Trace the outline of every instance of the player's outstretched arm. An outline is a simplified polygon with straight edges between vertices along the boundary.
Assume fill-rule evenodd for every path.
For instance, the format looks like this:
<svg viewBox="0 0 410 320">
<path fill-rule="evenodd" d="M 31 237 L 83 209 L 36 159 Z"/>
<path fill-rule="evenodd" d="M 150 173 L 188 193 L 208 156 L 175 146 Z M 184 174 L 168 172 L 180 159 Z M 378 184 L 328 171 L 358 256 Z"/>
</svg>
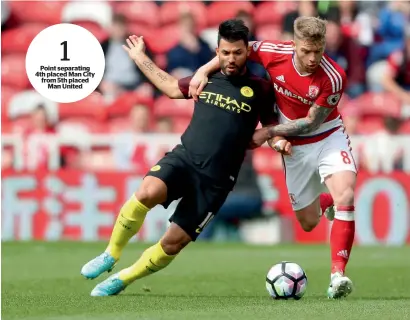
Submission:
<svg viewBox="0 0 410 320">
<path fill-rule="evenodd" d="M 185 98 L 183 94 L 179 88 L 178 80 L 159 68 L 145 53 L 145 44 L 142 37 L 138 37 L 134 35 L 129 37 L 126 41 L 128 46 L 123 45 L 124 50 L 128 53 L 131 59 L 135 62 L 138 67 L 150 81 L 154 85 L 167 96 L 173 99 L 181 99 Z"/>
</svg>

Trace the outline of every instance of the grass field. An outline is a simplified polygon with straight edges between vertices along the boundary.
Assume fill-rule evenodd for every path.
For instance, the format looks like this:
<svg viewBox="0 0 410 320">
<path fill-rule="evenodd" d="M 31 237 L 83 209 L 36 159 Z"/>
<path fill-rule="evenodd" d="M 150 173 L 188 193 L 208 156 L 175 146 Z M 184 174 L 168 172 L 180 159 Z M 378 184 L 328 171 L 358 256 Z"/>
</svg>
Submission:
<svg viewBox="0 0 410 320">
<path fill-rule="evenodd" d="M 297 245 L 266 247 L 235 244 L 194 244 L 179 256 L 169 267 L 154 275 L 136 282 L 118 297 L 92 298 L 89 293 L 99 280 L 105 278 L 106 274 L 95 280 L 84 280 L 79 273 L 81 265 L 104 249 L 103 243 L 2 243 L 2 319 L 76 319 L 173 319 L 178 320 L 214 319 L 299 319 L 410 319 L 410 247 L 398 248 L 354 248 L 348 271 L 355 285 L 355 292 L 343 301 L 329 301 L 325 295 L 329 279 L 329 254 L 327 246 L 305 246 Z M 264 285 L 266 273 L 270 266 L 282 260 L 297 261 L 305 270 L 309 280 L 307 294 L 299 301 L 275 301 L 269 298 Z M 129 265 L 139 256 L 145 246 L 130 244 L 116 270 Z"/>
</svg>

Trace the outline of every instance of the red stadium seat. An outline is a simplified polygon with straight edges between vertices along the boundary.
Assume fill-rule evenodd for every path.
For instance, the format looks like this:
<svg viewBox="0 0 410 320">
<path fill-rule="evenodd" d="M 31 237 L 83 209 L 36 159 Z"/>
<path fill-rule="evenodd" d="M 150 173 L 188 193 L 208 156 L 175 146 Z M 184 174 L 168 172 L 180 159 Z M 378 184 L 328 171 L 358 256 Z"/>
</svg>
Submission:
<svg viewBox="0 0 410 320">
<path fill-rule="evenodd" d="M 160 22 L 159 12 L 158 7 L 154 2 L 144 2 L 136 1 L 132 2 L 124 1 L 115 5 L 115 12 L 122 14 L 126 17 L 129 22 L 136 22 L 145 24 L 149 26 L 159 26 Z"/>
<path fill-rule="evenodd" d="M 151 33 L 147 34 L 145 39 L 148 47 L 154 54 L 161 54 L 165 53 L 177 45 L 180 39 L 180 30 L 179 25 L 169 25 L 169 26 L 158 28 L 160 29 L 153 29 Z"/>
<path fill-rule="evenodd" d="M 257 28 L 255 34 L 257 39 L 261 41 L 268 40 L 281 40 L 282 35 L 282 31 L 281 26 L 275 25 L 264 25 L 262 26 Z"/>
<path fill-rule="evenodd" d="M 11 10 L 18 20 L 25 23 L 30 22 L 38 22 L 45 23 L 50 25 L 60 23 L 62 10 L 65 5 L 65 1 L 9 1 L 7 3 Z"/>
<path fill-rule="evenodd" d="M 107 114 L 108 118 L 123 117 L 128 116 L 129 113 L 132 107 L 137 104 L 142 104 L 152 108 L 153 104 L 153 100 L 149 97 L 143 96 L 135 92 L 126 92 L 120 96 L 112 103 L 107 107 Z"/>
<path fill-rule="evenodd" d="M 102 95 L 96 92 L 85 98 L 85 99 L 72 103 L 63 103 L 59 104 L 59 113 L 60 119 L 73 118 L 86 118 L 84 117 L 94 118 L 100 121 L 106 119 L 106 104 L 104 99 Z"/>
<path fill-rule="evenodd" d="M 254 7 L 251 2 L 245 1 L 235 1 L 231 2 L 225 1 L 223 2 L 214 2 L 209 5 L 207 14 L 208 18 L 208 26 L 215 26 L 219 25 L 223 21 L 229 19 L 234 18 L 238 12 L 242 10 L 253 14 Z"/>
<path fill-rule="evenodd" d="M 7 85 L 12 86 L 19 89 L 24 89 L 29 87 L 30 83 L 27 76 L 25 66 L 25 55 L 6 55 L 2 56 L 1 63 L 1 79 L 2 85 Z"/>
<path fill-rule="evenodd" d="M 196 23 L 199 30 L 201 30 L 207 26 L 207 20 L 206 7 L 203 2 L 197 2 L 181 1 L 177 2 L 173 1 L 163 3 L 159 10 L 160 20 L 162 24 L 172 24 L 177 22 L 182 14 L 188 12 L 192 13 L 195 18 Z"/>
<path fill-rule="evenodd" d="M 385 126 L 382 117 L 375 117 L 371 116 L 373 117 L 366 117 L 362 119 L 359 123 L 357 127 L 357 134 L 366 135 L 373 134 L 377 132 L 383 131 L 385 130 Z"/>
<path fill-rule="evenodd" d="M 389 93 L 374 93 L 368 92 L 355 99 L 350 101 L 348 104 L 349 105 L 353 104 L 355 107 L 360 109 L 360 114 L 363 115 L 399 116 L 401 112 L 401 104 L 399 100 L 393 95 Z"/>
<path fill-rule="evenodd" d="M 275 2 L 269 1 L 271 2 L 264 2 L 257 6 L 254 13 L 254 21 L 257 26 L 268 24 L 281 25 L 284 15 L 292 11 L 297 9 L 297 2 L 293 1 L 273 1 Z"/>
<path fill-rule="evenodd" d="M 65 132 L 69 131 L 74 133 L 79 130 L 79 131 L 93 133 L 101 133 L 105 131 L 105 127 L 103 123 L 93 118 L 89 118 L 83 117 L 85 118 L 74 118 L 72 119 L 68 118 L 60 121 L 56 128 L 58 132 Z"/>
<path fill-rule="evenodd" d="M 172 117 L 172 121 L 174 129 L 174 133 L 182 133 L 185 131 L 189 124 L 191 119 L 190 117 Z"/>
<path fill-rule="evenodd" d="M 154 116 L 175 116 L 192 117 L 194 105 L 192 100 L 178 99 L 171 99 L 166 96 L 162 96 L 156 100 L 154 107 Z"/>
<path fill-rule="evenodd" d="M 107 39 L 108 37 L 108 32 L 100 25 L 92 21 L 73 21 L 73 23 L 86 29 L 92 33 L 98 40 L 100 43 Z"/>
<path fill-rule="evenodd" d="M 43 30 L 47 26 L 40 24 L 25 24 L 20 27 L 8 30 L 1 33 L 2 41 L 2 54 L 15 53 L 22 53 L 26 54 L 30 44 L 37 34 Z"/>
<path fill-rule="evenodd" d="M 128 117 L 123 116 L 125 117 L 120 117 L 109 120 L 107 124 L 108 126 L 108 131 L 112 133 L 117 133 L 124 132 L 130 130 L 130 122 L 128 118 Z"/>
</svg>

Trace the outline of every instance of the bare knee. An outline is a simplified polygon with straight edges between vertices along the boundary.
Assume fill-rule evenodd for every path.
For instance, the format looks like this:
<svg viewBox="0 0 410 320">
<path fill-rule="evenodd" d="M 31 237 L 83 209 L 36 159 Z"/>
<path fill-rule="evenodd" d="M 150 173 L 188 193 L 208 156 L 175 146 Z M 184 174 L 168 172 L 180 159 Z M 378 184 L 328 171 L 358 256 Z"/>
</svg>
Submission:
<svg viewBox="0 0 410 320">
<path fill-rule="evenodd" d="M 316 221 L 303 221 L 305 220 L 300 221 L 300 224 L 303 230 L 307 232 L 311 232 L 317 225 L 319 223 L 319 219 Z"/>
<path fill-rule="evenodd" d="M 137 200 L 149 208 L 151 208 L 157 205 L 166 201 L 167 195 L 167 188 L 164 182 L 158 178 L 152 177 L 146 177 L 143 183 L 139 189 L 135 194 Z"/>
<path fill-rule="evenodd" d="M 354 205 L 354 190 L 353 186 L 348 186 L 335 195 L 333 197 L 335 205 Z"/>
<path fill-rule="evenodd" d="M 191 238 L 184 230 L 174 223 L 171 224 L 167 231 L 161 239 L 160 243 L 165 253 L 169 255 L 173 255 L 177 254 L 193 240 Z"/>
</svg>

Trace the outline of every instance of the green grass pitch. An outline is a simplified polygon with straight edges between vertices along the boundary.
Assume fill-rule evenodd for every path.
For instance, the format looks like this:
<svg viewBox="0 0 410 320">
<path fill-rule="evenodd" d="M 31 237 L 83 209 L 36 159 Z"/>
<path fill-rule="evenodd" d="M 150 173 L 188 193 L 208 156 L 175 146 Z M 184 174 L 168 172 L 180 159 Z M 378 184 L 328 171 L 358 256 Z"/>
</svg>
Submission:
<svg viewBox="0 0 410 320">
<path fill-rule="evenodd" d="M 329 301 L 325 295 L 329 279 L 329 246 L 282 245 L 278 246 L 250 246 L 239 244 L 212 244 L 198 243 L 190 245 L 169 267 L 154 275 L 136 282 L 117 297 L 93 298 L 88 295 L 98 281 L 107 278 L 107 273 L 94 280 L 85 280 L 80 275 L 81 266 L 106 248 L 104 243 L 79 243 L 73 242 L 29 243 L 2 243 L 2 319 L 36 319 L 40 320 L 89 319 L 173 319 L 177 320 L 226 319 L 240 320 L 245 319 L 332 319 L 410 319 L 410 247 L 395 248 L 369 247 L 354 248 L 348 272 L 355 285 L 355 291 L 345 301 Z M 296 261 L 305 269 L 309 280 L 306 296 L 299 301 L 274 301 L 268 295 L 265 288 L 265 277 L 270 266 L 282 260 Z M 123 257 L 115 270 L 128 266 L 136 259 L 147 245 L 130 244 L 124 252 Z"/>
</svg>

